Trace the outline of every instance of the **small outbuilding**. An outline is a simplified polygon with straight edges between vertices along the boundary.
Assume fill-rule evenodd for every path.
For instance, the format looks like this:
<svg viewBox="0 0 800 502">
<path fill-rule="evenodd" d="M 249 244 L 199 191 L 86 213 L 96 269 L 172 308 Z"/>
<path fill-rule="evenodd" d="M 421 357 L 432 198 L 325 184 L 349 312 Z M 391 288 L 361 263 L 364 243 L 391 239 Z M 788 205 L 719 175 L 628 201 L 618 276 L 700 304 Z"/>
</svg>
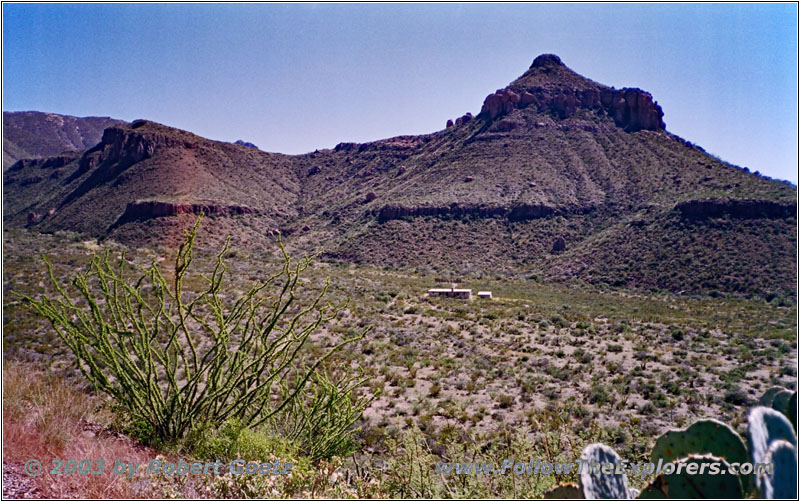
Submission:
<svg viewBox="0 0 800 502">
<path fill-rule="evenodd" d="M 435 288 L 433 289 L 429 289 L 428 292 L 429 296 L 436 297 L 447 297 L 451 296 L 452 292 L 452 288 Z"/>
<path fill-rule="evenodd" d="M 441 288 L 435 288 L 433 289 L 429 289 L 428 292 L 429 296 L 436 297 L 444 297 L 464 299 L 471 299 L 472 295 L 472 289 Z"/>
<path fill-rule="evenodd" d="M 470 299 L 472 296 L 472 290 L 470 289 L 453 289 L 453 297 L 463 299 Z"/>
<path fill-rule="evenodd" d="M 484 299 L 492 299 L 492 292 L 490 291 L 479 291 L 477 294 L 478 297 Z"/>
</svg>

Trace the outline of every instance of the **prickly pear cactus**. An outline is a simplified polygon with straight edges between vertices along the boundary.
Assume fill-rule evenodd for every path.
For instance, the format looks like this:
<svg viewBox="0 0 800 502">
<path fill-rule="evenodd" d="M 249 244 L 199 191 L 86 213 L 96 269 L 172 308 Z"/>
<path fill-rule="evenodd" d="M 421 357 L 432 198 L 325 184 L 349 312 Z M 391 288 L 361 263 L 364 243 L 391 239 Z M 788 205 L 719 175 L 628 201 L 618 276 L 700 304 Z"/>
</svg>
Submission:
<svg viewBox="0 0 800 502">
<path fill-rule="evenodd" d="M 785 440 L 796 448 L 797 442 L 793 426 L 783 414 L 763 406 L 758 406 L 750 411 L 748 415 L 748 424 L 747 429 L 748 443 L 752 464 L 764 463 L 767 452 L 774 441 Z M 762 477 L 755 477 L 757 489 L 762 490 Z"/>
<path fill-rule="evenodd" d="M 584 462 L 580 474 L 580 485 L 585 499 L 630 499 L 630 494 L 627 481 L 627 476 L 623 474 L 604 474 L 600 468 L 596 469 L 592 466 L 610 463 L 616 466 L 620 464 L 621 460 L 618 454 L 611 448 L 603 444 L 593 443 L 584 448 L 581 457 Z"/>
<path fill-rule="evenodd" d="M 639 499 L 691 499 L 704 498 L 727 499 L 741 499 L 744 495 L 738 476 L 730 472 L 730 465 L 723 459 L 710 455 L 694 456 L 677 461 L 675 471 L 670 474 L 659 474 L 653 482 L 641 491 Z M 712 466 L 717 463 L 718 473 L 712 474 Z M 680 464 L 684 464 L 679 474 L 677 468 Z M 688 470 L 695 473 L 691 475 Z"/>
<path fill-rule="evenodd" d="M 710 454 L 724 459 L 730 463 L 736 462 L 741 463 L 748 462 L 747 450 L 743 439 L 728 425 L 713 419 L 699 420 L 684 430 L 674 429 L 666 432 L 658 438 L 650 456 L 651 462 L 658 464 L 659 460 L 666 462 L 695 455 Z M 752 490 L 754 481 L 752 475 L 742 475 L 743 486 L 746 491 Z"/>
<path fill-rule="evenodd" d="M 795 391 L 790 398 L 788 402 L 785 410 L 785 414 L 792 424 L 797 434 L 797 417 L 798 413 L 797 406 L 797 392 Z"/>
<path fill-rule="evenodd" d="M 760 399 L 758 405 L 763 406 L 770 407 L 774 398 L 776 394 L 782 391 L 789 390 L 783 387 L 778 386 L 772 387 L 767 390 Z"/>
<path fill-rule="evenodd" d="M 775 410 L 783 413 L 792 395 L 792 392 L 788 390 L 783 390 L 777 393 L 776 393 L 770 405 Z"/>
<path fill-rule="evenodd" d="M 562 484 L 555 487 L 543 494 L 543 499 L 583 499 L 584 497 L 582 492 L 577 484 L 572 483 L 568 484 Z"/>
<path fill-rule="evenodd" d="M 642 489 L 642 490 L 637 497 L 639 499 L 667 499 L 668 497 L 662 490 L 662 486 L 664 482 L 664 478 L 663 474 L 656 477 L 649 485 Z"/>
<path fill-rule="evenodd" d="M 766 455 L 765 460 L 773 465 L 772 473 L 760 475 L 759 494 L 763 499 L 798 499 L 797 484 L 797 479 L 798 468 L 796 447 L 787 441 L 777 439 L 771 445 Z"/>
<path fill-rule="evenodd" d="M 660 458 L 664 462 L 687 457 L 692 454 L 709 454 L 723 458 L 729 462 L 748 462 L 746 447 L 741 437 L 729 426 L 717 420 L 708 419 L 706 420 L 699 420 L 684 430 L 674 429 L 662 434 L 657 440 L 650 456 L 651 461 L 657 464 Z"/>
</svg>

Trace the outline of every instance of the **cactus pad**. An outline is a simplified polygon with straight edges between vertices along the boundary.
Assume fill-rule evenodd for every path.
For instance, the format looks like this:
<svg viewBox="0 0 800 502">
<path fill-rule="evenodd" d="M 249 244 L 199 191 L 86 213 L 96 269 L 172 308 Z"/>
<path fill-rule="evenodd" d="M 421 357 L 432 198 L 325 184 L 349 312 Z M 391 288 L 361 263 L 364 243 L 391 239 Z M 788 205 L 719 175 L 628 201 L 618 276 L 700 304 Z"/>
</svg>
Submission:
<svg viewBox="0 0 800 502">
<path fill-rule="evenodd" d="M 660 458 L 665 462 L 687 457 L 692 454 L 710 454 L 724 459 L 730 463 L 737 462 L 747 462 L 747 451 L 743 440 L 731 427 L 717 420 L 708 419 L 697 421 L 685 430 L 677 429 L 668 431 L 658 438 L 650 456 L 651 462 L 657 463 Z"/>
<path fill-rule="evenodd" d="M 748 416 L 748 424 L 747 428 L 748 442 L 752 464 L 765 462 L 765 457 L 772 443 L 777 440 L 786 440 L 796 448 L 797 442 L 793 427 L 783 414 L 770 408 L 760 406 L 751 410 Z M 761 491 L 761 478 L 756 476 L 756 487 Z"/>
<path fill-rule="evenodd" d="M 760 474 L 759 493 L 762 498 L 769 499 L 797 499 L 797 475 L 798 469 L 796 448 L 789 442 L 782 440 L 776 440 L 771 445 L 766 455 L 766 461 L 773 464 L 772 474 Z"/>
<path fill-rule="evenodd" d="M 776 393 L 770 405 L 772 408 L 780 412 L 784 412 L 792 395 L 792 392 L 788 390 L 783 390 L 777 393 Z"/>
<path fill-rule="evenodd" d="M 783 387 L 777 386 L 776 387 L 772 387 L 767 390 L 759 400 L 758 405 L 770 407 L 775 395 L 780 392 L 788 389 Z"/>
<path fill-rule="evenodd" d="M 585 499 L 626 499 L 630 498 L 626 474 L 603 474 L 600 469 L 595 470 L 591 468 L 592 463 L 599 464 L 611 463 L 616 466 L 621 462 L 619 455 L 611 448 L 603 444 L 593 443 L 584 448 L 581 457 L 584 462 L 580 474 L 580 485 Z"/>
<path fill-rule="evenodd" d="M 684 464 L 681 473 L 659 474 L 655 480 L 643 490 L 639 496 L 640 499 L 693 499 L 697 498 L 736 499 L 743 499 L 743 492 L 738 476 L 729 472 L 731 466 L 722 459 L 709 455 L 703 455 L 680 459 L 676 465 Z M 719 474 L 710 474 L 711 464 L 719 462 Z M 689 474 L 686 467 L 691 464 L 697 465 L 695 474 Z M 700 474 L 702 468 L 704 474 Z"/>
<path fill-rule="evenodd" d="M 794 392 L 788 401 L 787 406 L 784 412 L 785 414 L 792 424 L 797 434 L 797 416 L 798 412 L 797 407 L 797 392 Z"/>
<path fill-rule="evenodd" d="M 660 460 L 668 462 L 694 455 L 701 455 L 708 454 L 725 459 L 729 463 L 743 463 L 748 461 L 747 449 L 743 440 L 730 426 L 719 421 L 711 419 L 699 420 L 684 430 L 674 429 L 662 434 L 657 440 L 651 453 L 650 459 L 655 465 Z M 742 475 L 743 485 L 747 491 L 752 490 L 754 481 L 752 475 Z"/>
<path fill-rule="evenodd" d="M 573 483 L 568 484 L 561 484 L 544 493 L 543 498 L 546 499 L 580 499 L 584 498 L 583 494 L 578 485 Z"/>
</svg>

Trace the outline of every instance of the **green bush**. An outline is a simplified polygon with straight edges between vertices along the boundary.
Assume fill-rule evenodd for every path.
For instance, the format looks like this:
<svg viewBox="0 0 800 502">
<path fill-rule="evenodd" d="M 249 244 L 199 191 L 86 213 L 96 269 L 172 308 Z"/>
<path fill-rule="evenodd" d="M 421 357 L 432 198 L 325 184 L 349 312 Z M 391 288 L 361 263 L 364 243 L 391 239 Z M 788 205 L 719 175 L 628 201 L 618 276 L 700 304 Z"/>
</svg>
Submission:
<svg viewBox="0 0 800 502">
<path fill-rule="evenodd" d="M 348 455 L 357 448 L 354 438 L 356 431 L 353 426 L 361 416 L 363 411 L 381 391 L 377 391 L 370 395 L 358 395 L 357 391 L 366 383 L 367 378 L 356 378 L 346 373 L 333 380 L 326 372 L 315 372 L 310 385 L 305 386 L 300 396 L 290 401 L 289 405 L 271 420 L 271 429 L 281 437 L 293 442 L 304 456 L 312 460 Z M 283 382 L 281 394 L 283 400 L 287 398 L 297 386 L 302 385 L 300 372 L 295 383 Z"/>
<path fill-rule="evenodd" d="M 277 418 L 292 418 L 295 439 L 320 443 L 307 447 L 318 454 L 327 454 L 349 441 L 349 429 L 368 401 L 354 397 L 357 380 L 344 376 L 333 382 L 317 369 L 327 358 L 347 344 L 362 338 L 368 329 L 313 357 L 307 339 L 319 326 L 335 317 L 338 311 L 323 301 L 329 282 L 308 301 L 298 297 L 297 287 L 301 274 L 313 263 L 308 256 L 294 264 L 278 238 L 283 261 L 280 271 L 238 295 L 223 285 L 229 241 L 217 255 L 210 275 L 187 276 L 194 258 L 194 242 L 202 216 L 186 235 L 186 241 L 179 246 L 172 270 L 163 269 L 154 262 L 140 275 L 130 276 L 124 254 L 113 266 L 108 251 L 102 257 L 94 256 L 87 270 L 72 279 L 73 292 L 56 278 L 49 262 L 44 256 L 50 279 L 58 294 L 54 298 L 44 295 L 39 299 L 23 296 L 35 311 L 47 319 L 75 357 L 78 370 L 99 390 L 111 396 L 127 413 L 130 421 L 143 434 L 162 441 L 181 439 L 191 430 L 219 427 L 228 422 L 254 429 L 274 423 Z M 198 293 L 183 285 L 202 283 Z"/>
<path fill-rule="evenodd" d="M 229 461 L 239 458 L 262 462 L 273 460 L 277 458 L 296 458 L 299 452 L 295 444 L 287 439 L 274 435 L 264 428 L 255 429 L 247 428 L 234 418 L 216 427 L 199 427 L 187 434 L 184 443 L 197 458 Z"/>
<path fill-rule="evenodd" d="M 589 402 L 599 404 L 601 405 L 611 401 L 612 398 L 607 389 L 602 385 L 597 383 L 592 385 L 589 392 Z"/>
</svg>

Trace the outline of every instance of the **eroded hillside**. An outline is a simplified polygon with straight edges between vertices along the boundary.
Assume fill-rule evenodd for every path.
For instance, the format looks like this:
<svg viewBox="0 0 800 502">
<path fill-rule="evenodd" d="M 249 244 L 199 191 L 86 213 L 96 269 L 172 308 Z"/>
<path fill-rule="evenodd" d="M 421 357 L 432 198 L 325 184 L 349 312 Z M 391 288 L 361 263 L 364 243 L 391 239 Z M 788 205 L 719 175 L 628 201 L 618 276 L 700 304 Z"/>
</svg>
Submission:
<svg viewBox="0 0 800 502">
<path fill-rule="evenodd" d="M 564 65 L 557 56 L 543 55 L 518 80 L 486 97 L 480 112 L 448 121 L 446 129 L 422 136 L 404 136 L 362 144 L 342 143 L 335 148 L 291 157 L 200 137 L 147 121 L 107 128 L 99 144 L 83 152 L 43 160 L 18 162 L 4 175 L 5 223 L 44 231 L 69 230 L 132 244 L 171 245 L 200 211 L 210 215 L 211 235 L 218 239 L 231 234 L 237 247 L 267 248 L 278 229 L 291 248 L 324 253 L 327 258 L 426 271 L 446 271 L 473 276 L 490 273 L 522 278 L 537 275 L 553 279 L 576 279 L 613 285 L 686 291 L 718 290 L 764 294 L 793 291 L 796 281 L 796 187 L 728 165 L 666 130 L 661 108 L 650 94 L 638 89 L 614 89 L 582 77 Z"/>
</svg>

